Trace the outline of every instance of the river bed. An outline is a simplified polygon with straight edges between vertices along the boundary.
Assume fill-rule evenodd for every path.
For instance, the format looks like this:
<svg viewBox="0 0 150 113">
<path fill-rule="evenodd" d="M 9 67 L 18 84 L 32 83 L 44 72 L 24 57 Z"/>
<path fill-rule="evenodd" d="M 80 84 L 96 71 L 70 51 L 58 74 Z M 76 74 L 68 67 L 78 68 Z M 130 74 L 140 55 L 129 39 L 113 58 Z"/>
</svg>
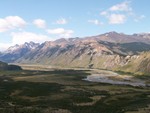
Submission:
<svg viewBox="0 0 150 113">
<path fill-rule="evenodd" d="M 108 71 L 109 72 L 105 71 L 102 71 L 101 69 L 101 71 L 94 73 L 96 74 L 92 74 L 88 76 L 86 77 L 88 78 L 82 79 L 90 82 L 95 82 L 106 83 L 120 85 L 124 85 L 137 86 L 141 86 L 143 87 L 147 85 L 144 80 L 138 79 L 133 76 L 125 75 L 120 75 L 114 72 Z"/>
</svg>

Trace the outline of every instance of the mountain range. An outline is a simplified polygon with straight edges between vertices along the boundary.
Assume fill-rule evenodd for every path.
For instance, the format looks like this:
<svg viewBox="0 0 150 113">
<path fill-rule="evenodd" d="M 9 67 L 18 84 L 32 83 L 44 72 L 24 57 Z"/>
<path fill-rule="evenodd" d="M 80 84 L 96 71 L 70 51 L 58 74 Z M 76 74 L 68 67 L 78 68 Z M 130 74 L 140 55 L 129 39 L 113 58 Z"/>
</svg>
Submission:
<svg viewBox="0 0 150 113">
<path fill-rule="evenodd" d="M 109 32 L 107 33 L 95 36 L 91 36 L 82 38 L 75 37 L 77 38 L 69 38 L 67 39 L 63 38 L 53 41 L 47 41 L 41 44 L 32 42 L 27 43 L 27 42 L 21 45 L 17 45 L 10 47 L 5 51 L 1 53 L 0 54 L 0 60 L 3 61 L 10 63 L 19 63 L 26 64 L 30 63 L 35 64 L 40 64 L 57 66 L 66 67 L 79 67 L 77 68 L 83 67 L 109 69 L 113 70 L 114 69 L 118 69 L 129 72 L 149 73 L 150 65 L 150 33 L 145 33 L 129 35 L 121 33 L 113 32 Z"/>
</svg>

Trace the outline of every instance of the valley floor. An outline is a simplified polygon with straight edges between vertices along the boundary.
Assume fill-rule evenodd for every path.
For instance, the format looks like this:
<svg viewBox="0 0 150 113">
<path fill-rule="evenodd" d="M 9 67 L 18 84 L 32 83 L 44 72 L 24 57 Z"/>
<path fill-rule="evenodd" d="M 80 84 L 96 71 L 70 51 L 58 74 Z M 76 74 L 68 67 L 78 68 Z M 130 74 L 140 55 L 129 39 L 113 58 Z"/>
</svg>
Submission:
<svg viewBox="0 0 150 113">
<path fill-rule="evenodd" d="M 18 71 L 0 71 L 0 113 L 150 113 L 150 87 L 147 85 L 150 78 L 145 79 L 135 78 L 130 75 L 122 75 L 115 73 L 111 71 L 94 69 L 88 70 L 90 69 L 64 69 L 60 68 L 43 66 L 31 65 L 21 65 L 24 70 Z"/>
</svg>

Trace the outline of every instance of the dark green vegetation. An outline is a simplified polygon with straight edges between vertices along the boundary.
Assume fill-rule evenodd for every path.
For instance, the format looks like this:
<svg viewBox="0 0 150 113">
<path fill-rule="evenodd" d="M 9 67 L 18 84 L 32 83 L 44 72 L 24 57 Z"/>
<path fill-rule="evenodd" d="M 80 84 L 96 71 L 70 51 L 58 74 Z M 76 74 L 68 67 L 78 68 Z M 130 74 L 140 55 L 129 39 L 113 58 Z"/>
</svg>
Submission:
<svg viewBox="0 0 150 113">
<path fill-rule="evenodd" d="M 89 70 L 76 70 L 70 69 L 56 70 L 54 69 L 50 71 L 33 71 L 29 70 L 15 71 L 1 71 L 0 74 L 0 113 L 125 113 L 130 111 L 135 113 L 139 111 L 139 113 L 146 113 L 150 112 L 150 108 L 147 108 L 150 103 L 150 87 L 137 87 L 127 86 L 96 83 L 89 82 L 81 80 L 92 72 Z"/>
<path fill-rule="evenodd" d="M 6 63 L 0 61 L 0 68 L 1 72 L 3 70 L 21 70 L 21 67 L 16 65 L 9 65 Z"/>
</svg>

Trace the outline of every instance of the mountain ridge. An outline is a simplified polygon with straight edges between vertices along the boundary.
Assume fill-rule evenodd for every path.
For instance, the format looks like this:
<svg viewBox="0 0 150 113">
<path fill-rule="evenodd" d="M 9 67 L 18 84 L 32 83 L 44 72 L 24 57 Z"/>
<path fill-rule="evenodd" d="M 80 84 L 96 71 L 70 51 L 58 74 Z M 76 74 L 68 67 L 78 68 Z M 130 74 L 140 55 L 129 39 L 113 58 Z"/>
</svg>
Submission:
<svg viewBox="0 0 150 113">
<path fill-rule="evenodd" d="M 32 42 L 14 46 L 15 47 L 10 47 L 10 48 L 0 55 L 0 60 L 7 62 L 24 63 L 42 64 L 58 66 L 67 67 L 88 67 L 93 68 L 110 69 L 114 69 L 118 67 L 122 67 L 126 65 L 132 61 L 130 60 L 136 60 L 138 57 L 142 52 L 146 52 L 150 50 L 150 34 L 139 34 L 127 35 L 122 33 L 112 32 L 108 32 L 110 33 L 105 33 L 100 35 L 81 38 L 75 37 L 77 38 L 70 38 L 66 39 L 64 38 L 58 39 L 54 41 L 47 41 L 41 44 L 36 43 Z"/>
</svg>

